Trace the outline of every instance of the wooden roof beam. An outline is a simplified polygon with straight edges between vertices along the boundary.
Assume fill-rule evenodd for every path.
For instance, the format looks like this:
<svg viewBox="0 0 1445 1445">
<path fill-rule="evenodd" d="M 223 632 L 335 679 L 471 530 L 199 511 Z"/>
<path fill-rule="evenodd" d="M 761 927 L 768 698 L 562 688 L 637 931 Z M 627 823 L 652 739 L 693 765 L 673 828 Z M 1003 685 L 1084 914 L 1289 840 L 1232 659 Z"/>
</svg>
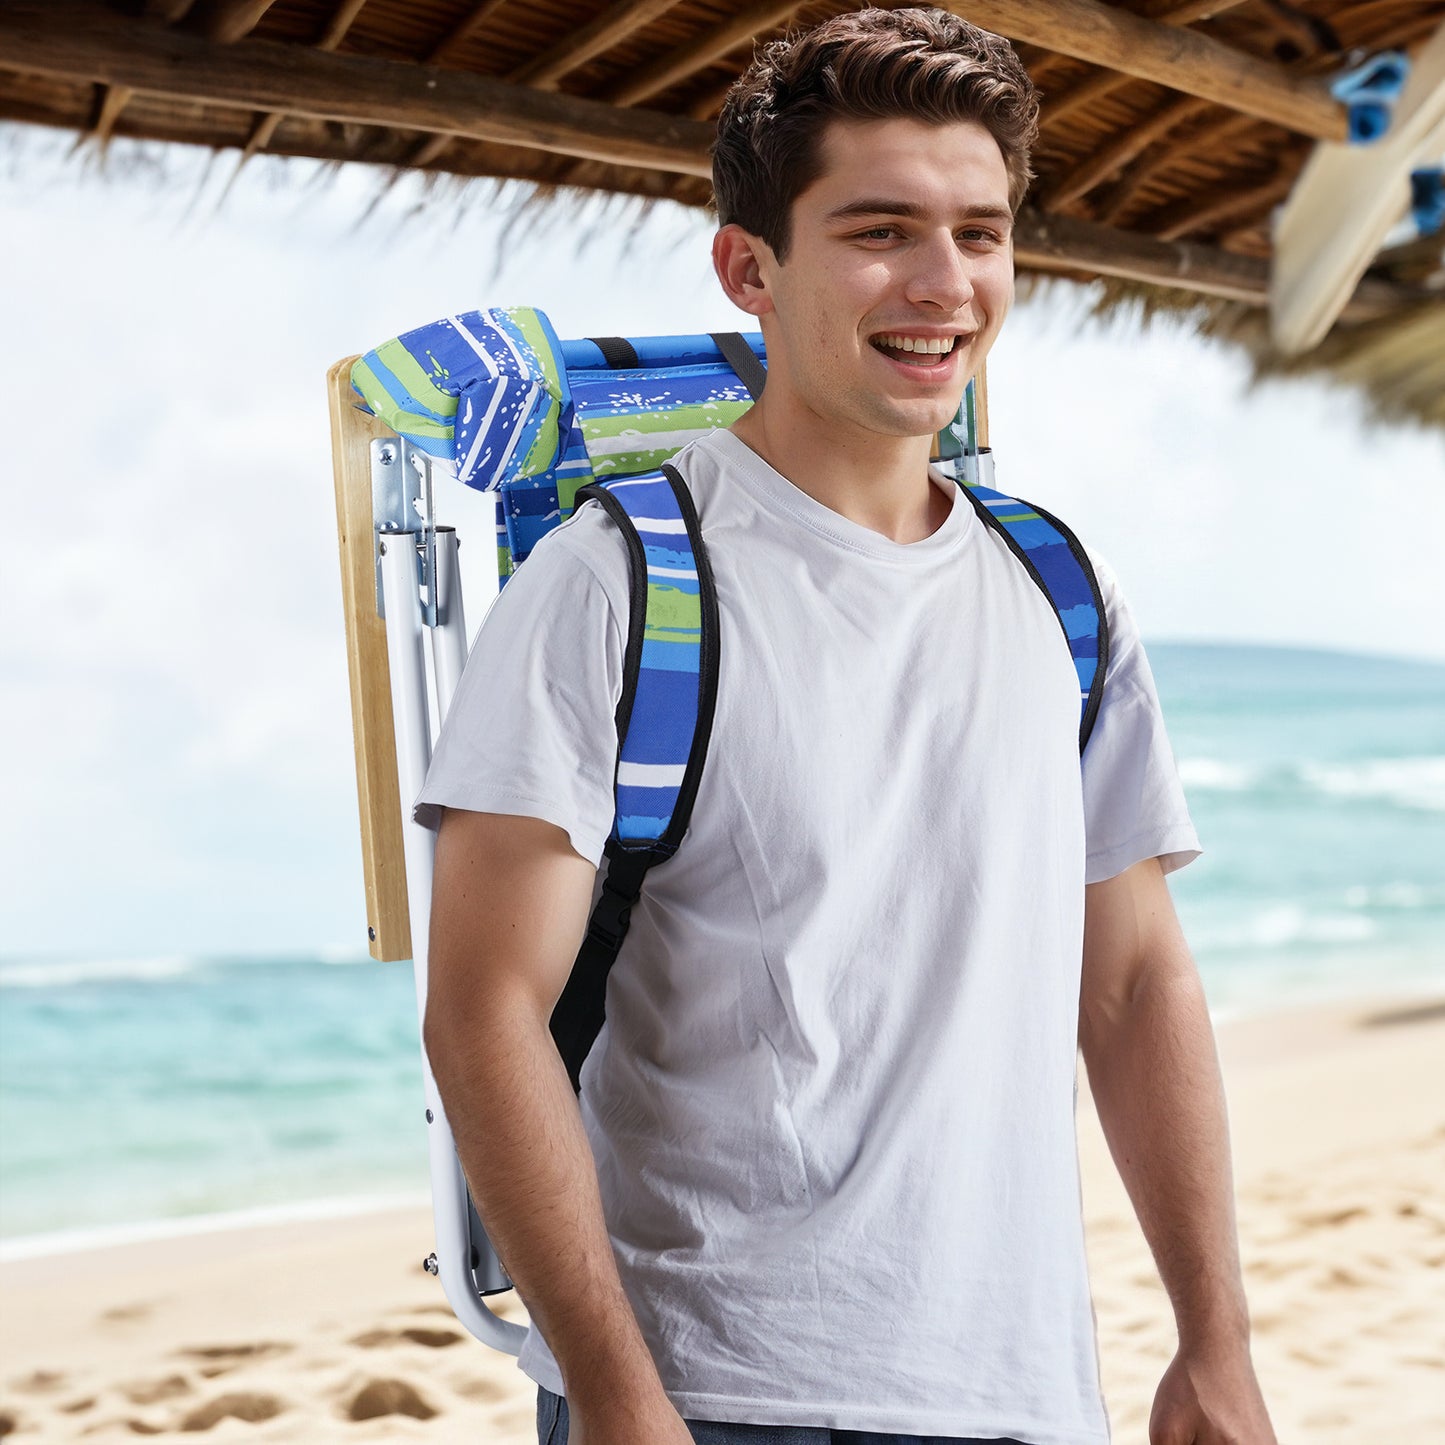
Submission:
<svg viewBox="0 0 1445 1445">
<path fill-rule="evenodd" d="M 1264 308 L 1268 302 L 1270 266 L 1266 258 L 1237 255 L 1212 246 L 1147 236 L 1025 208 L 1015 229 L 1015 257 L 1018 264 L 1047 272 L 1092 274 L 1184 290 Z M 1429 293 L 1367 276 L 1357 289 L 1343 316 L 1351 322 L 1383 316 L 1427 298 Z"/>
<path fill-rule="evenodd" d="M 1245 217 L 1256 218 L 1286 198 L 1295 182 L 1295 167 L 1283 166 L 1277 171 L 1262 179 L 1207 194 L 1202 197 L 1188 197 L 1142 220 L 1152 234 L 1166 241 L 1177 240 L 1190 232 Z"/>
<path fill-rule="evenodd" d="M 317 50 L 336 51 L 367 0 L 343 0 L 337 10 L 333 13 L 316 45 Z M 286 115 L 285 111 L 270 111 L 258 116 L 242 153 L 242 164 L 267 147 Z"/>
<path fill-rule="evenodd" d="M 1076 111 L 1128 85 L 1135 78 L 1112 69 L 1088 75 L 1068 90 L 1053 98 L 1046 98 L 1040 128 L 1046 133 L 1054 129 Z M 1160 24 L 1182 27 L 1190 25 L 1237 7 L 1247 0 L 1171 0 L 1164 7 L 1148 14 L 1146 18 Z"/>
<path fill-rule="evenodd" d="M 1046 209 L 1060 208 L 1082 197 L 1141 153 L 1152 143 L 1170 131 L 1212 108 L 1212 102 L 1185 95 L 1161 107 L 1158 111 L 1119 133 L 1079 164 L 1065 172 L 1058 186 L 1038 200 Z"/>
<path fill-rule="evenodd" d="M 614 3 L 589 22 L 553 44 L 532 60 L 512 71 L 507 78 L 511 83 L 531 85 L 543 89 L 554 89 L 561 78 L 607 50 L 615 43 L 638 30 L 677 4 L 679 0 L 614 0 Z"/>
<path fill-rule="evenodd" d="M 1300 76 L 1224 44 L 1203 33 L 1148 20 L 1093 0 L 944 0 L 947 8 L 1010 38 L 1030 41 L 1084 60 L 1248 113 L 1316 139 L 1343 141 L 1347 138 L 1347 113 L 1321 78 Z"/>
<path fill-rule="evenodd" d="M 249 35 L 276 0 L 196 0 L 185 19 L 184 24 L 187 29 L 203 35 L 206 39 L 228 44 Z"/>
<path fill-rule="evenodd" d="M 11 68 L 253 110 L 276 110 L 328 120 L 436 132 L 687 175 L 710 176 L 711 127 L 689 119 L 618 109 L 592 100 L 539 91 L 475 75 L 383 59 L 322 52 L 303 46 L 251 39 L 220 47 L 192 34 L 131 21 L 89 0 L 9 0 L 0 10 L 0 50 Z"/>
<path fill-rule="evenodd" d="M 453 54 L 470 40 L 495 13 L 501 9 L 508 0 L 483 0 L 461 18 L 425 56 L 425 63 L 438 64 L 450 59 Z"/>
<path fill-rule="evenodd" d="M 1252 118 L 1234 113 L 1226 114 L 1185 135 L 1163 143 L 1125 171 L 1105 195 L 1098 198 L 1095 219 L 1106 224 L 1114 224 L 1147 182 L 1186 156 L 1209 152 L 1255 124 Z"/>
<path fill-rule="evenodd" d="M 799 7 L 801 0 L 758 0 L 727 22 L 687 42 L 637 70 L 625 80 L 602 91 L 603 99 L 620 106 L 632 106 L 661 92 L 723 58 L 743 45 L 753 42 L 759 34 L 786 22 Z"/>
</svg>

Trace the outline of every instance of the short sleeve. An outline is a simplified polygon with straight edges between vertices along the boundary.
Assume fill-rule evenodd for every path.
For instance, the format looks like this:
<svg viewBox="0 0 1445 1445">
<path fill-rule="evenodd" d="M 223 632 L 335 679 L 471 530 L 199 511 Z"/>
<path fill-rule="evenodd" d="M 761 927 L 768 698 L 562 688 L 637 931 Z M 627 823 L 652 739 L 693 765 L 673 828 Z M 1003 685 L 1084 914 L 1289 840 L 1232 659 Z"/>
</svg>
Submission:
<svg viewBox="0 0 1445 1445">
<path fill-rule="evenodd" d="M 628 600 L 626 545 L 599 507 L 588 507 L 541 542 L 505 586 L 481 626 L 443 726 L 413 816 L 426 826 L 438 826 L 442 807 L 539 818 L 565 830 L 576 853 L 598 866 L 612 825 L 617 744 L 615 712 L 621 692 Z"/>
<path fill-rule="evenodd" d="M 1148 858 L 1158 857 L 1166 872 L 1177 870 L 1199 856 L 1200 846 L 1188 809 L 1165 728 L 1154 680 L 1137 626 L 1111 569 L 1093 557 L 1109 627 L 1109 655 L 1103 698 L 1092 735 L 1084 751 L 1082 772 L 1086 828 L 1086 883 L 1101 882 Z"/>
</svg>

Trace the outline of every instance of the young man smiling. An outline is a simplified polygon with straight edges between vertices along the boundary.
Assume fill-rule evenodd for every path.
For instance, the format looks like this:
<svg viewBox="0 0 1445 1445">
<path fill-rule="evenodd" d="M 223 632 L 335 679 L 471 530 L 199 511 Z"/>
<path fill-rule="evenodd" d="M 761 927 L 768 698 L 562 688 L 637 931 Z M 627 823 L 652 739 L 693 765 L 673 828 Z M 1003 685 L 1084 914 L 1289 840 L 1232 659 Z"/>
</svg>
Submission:
<svg viewBox="0 0 1445 1445">
<path fill-rule="evenodd" d="M 1111 578 L 1100 578 L 1112 636 L 1104 702 L 1080 765 L 1077 680 L 1054 614 L 1016 559 L 927 458 L 998 332 L 1012 300 L 1011 224 L 1026 185 L 1037 104 L 1008 44 L 940 11 L 868 10 L 765 49 L 727 100 L 715 153 L 716 271 L 728 296 L 763 327 L 770 369 L 762 397 L 737 425 L 685 448 L 676 462 L 695 498 L 719 594 L 721 668 L 712 743 L 685 844 L 651 874 L 607 989 L 607 1024 L 583 1069 L 580 1113 L 547 1028 L 583 932 L 611 816 L 629 579 L 623 540 L 590 506 L 545 541 L 503 593 L 474 650 L 420 803 L 440 818 L 426 1039 L 464 1164 L 489 1230 L 537 1325 L 521 1358 L 538 1391 L 543 1445 L 779 1445 L 932 1440 L 1098 1445 L 1107 1440 L 1084 1258 L 1073 1121 L 1077 1049 L 1175 1310 L 1180 1346 L 1155 1399 L 1156 1444 L 1274 1441 L 1252 1368 L 1234 1233 L 1224 1108 L 1208 1017 L 1163 877 L 1197 852 L 1137 632 Z"/>
</svg>

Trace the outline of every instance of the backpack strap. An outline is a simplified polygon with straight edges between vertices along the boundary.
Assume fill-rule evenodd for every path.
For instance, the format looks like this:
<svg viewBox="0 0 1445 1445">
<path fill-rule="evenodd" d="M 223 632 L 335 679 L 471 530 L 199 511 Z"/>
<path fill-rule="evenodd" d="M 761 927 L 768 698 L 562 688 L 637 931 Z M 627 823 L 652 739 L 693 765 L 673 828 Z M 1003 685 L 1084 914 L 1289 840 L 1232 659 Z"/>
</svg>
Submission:
<svg viewBox="0 0 1445 1445">
<path fill-rule="evenodd" d="M 619 752 L 615 775 L 615 819 L 606 848 L 602 888 L 571 974 L 551 1017 L 551 1030 L 575 1091 L 580 1089 L 580 1069 L 604 1021 L 606 980 L 625 938 L 648 869 L 672 856 L 687 829 L 708 747 L 717 692 L 719 650 L 716 596 L 692 498 L 678 470 L 666 464 L 658 474 L 584 487 L 577 501 L 596 500 L 614 521 L 627 544 L 631 573 L 628 635 L 624 656 L 623 687 L 616 713 Z"/>
<path fill-rule="evenodd" d="M 1061 522 L 1042 509 L 975 483 L 960 480 L 959 484 L 983 522 L 1002 538 L 1050 603 L 1062 627 L 1079 680 L 1081 717 L 1078 741 L 1081 755 L 1091 734 L 1101 701 L 1109 654 L 1107 617 L 1094 569 L 1077 537 Z"/>
<path fill-rule="evenodd" d="M 742 335 L 738 333 L 711 333 L 711 337 L 724 359 L 743 383 L 754 402 L 760 398 L 766 381 L 766 366 L 758 358 Z"/>
</svg>

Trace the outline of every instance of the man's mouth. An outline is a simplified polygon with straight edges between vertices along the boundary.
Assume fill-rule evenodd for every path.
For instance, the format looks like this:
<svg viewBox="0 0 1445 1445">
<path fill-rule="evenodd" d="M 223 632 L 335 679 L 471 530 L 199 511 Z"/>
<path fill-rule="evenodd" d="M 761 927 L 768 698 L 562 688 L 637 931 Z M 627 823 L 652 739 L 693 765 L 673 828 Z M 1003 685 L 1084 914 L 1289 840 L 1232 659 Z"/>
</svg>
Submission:
<svg viewBox="0 0 1445 1445">
<path fill-rule="evenodd" d="M 959 337 L 955 335 L 944 337 L 920 337 L 897 333 L 883 333 L 870 338 L 870 345 L 895 361 L 922 366 L 941 366 L 954 349 Z"/>
</svg>

